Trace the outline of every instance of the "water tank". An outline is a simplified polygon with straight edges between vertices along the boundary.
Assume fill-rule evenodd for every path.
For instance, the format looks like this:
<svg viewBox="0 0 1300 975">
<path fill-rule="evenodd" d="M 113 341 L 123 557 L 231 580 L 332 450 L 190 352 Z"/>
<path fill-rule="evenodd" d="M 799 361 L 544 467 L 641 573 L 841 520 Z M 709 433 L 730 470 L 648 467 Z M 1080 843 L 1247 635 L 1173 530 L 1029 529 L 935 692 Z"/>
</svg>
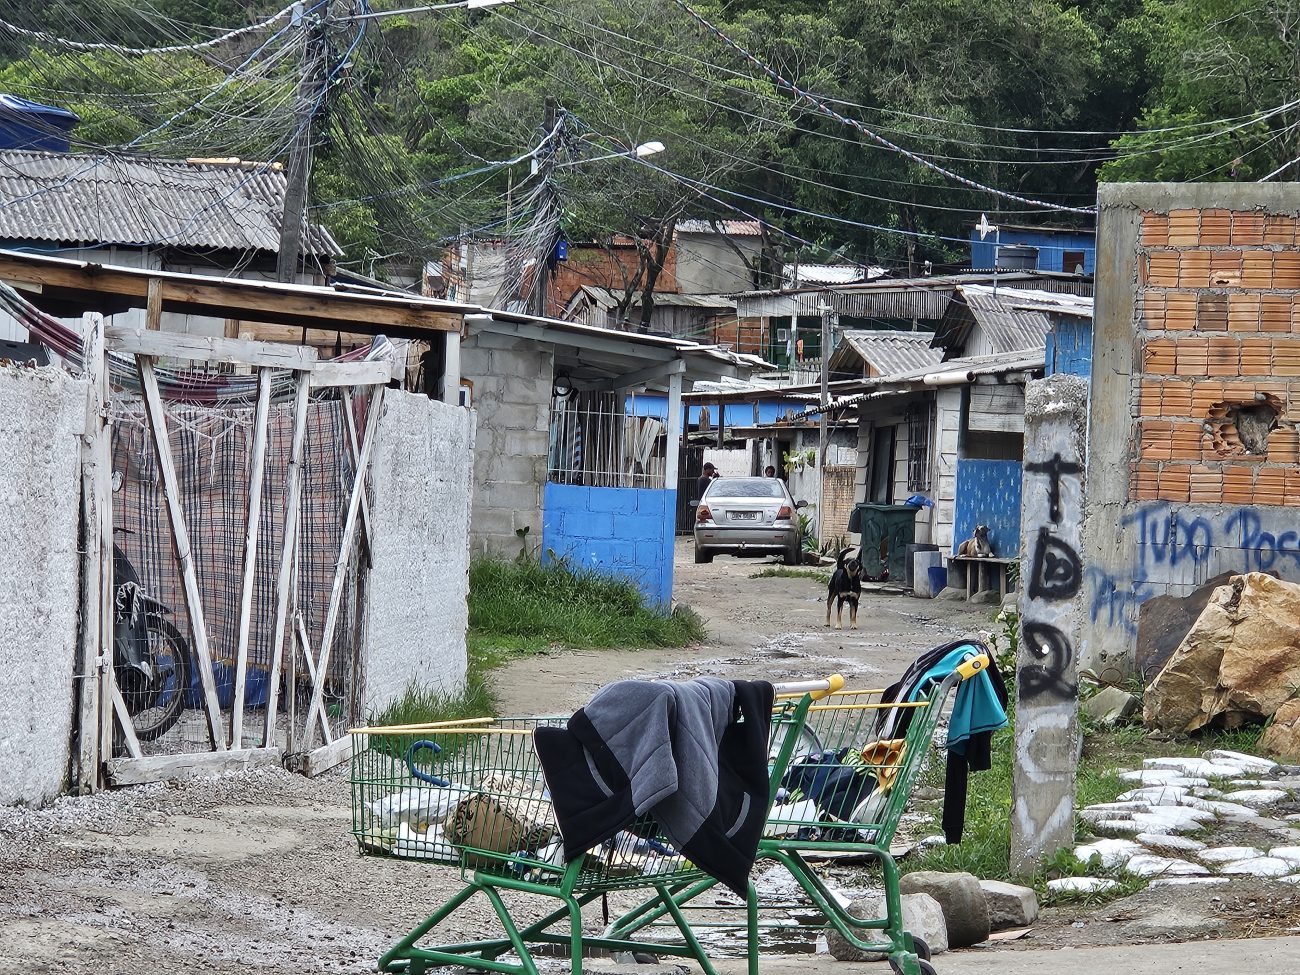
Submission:
<svg viewBox="0 0 1300 975">
<path fill-rule="evenodd" d="M 0 93 L 0 149 L 23 149 L 67 153 L 70 148 L 70 134 L 80 119 L 75 113 L 62 108 L 40 104 L 10 94 Z"/>
<path fill-rule="evenodd" d="M 1033 270 L 1038 268 L 1038 248 L 1029 245 L 1017 244 L 1001 245 L 998 249 L 997 265 L 999 269 L 1008 270 Z"/>
</svg>

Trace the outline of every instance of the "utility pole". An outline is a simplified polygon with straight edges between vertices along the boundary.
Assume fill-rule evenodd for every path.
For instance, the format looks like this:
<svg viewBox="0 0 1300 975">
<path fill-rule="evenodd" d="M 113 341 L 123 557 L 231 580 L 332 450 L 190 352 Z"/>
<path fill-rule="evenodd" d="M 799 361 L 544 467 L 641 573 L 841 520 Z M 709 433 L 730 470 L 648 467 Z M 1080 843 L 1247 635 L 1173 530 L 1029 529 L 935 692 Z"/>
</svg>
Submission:
<svg viewBox="0 0 1300 975">
<path fill-rule="evenodd" d="M 828 364 L 830 355 L 831 331 L 833 308 L 824 301 L 818 306 L 821 314 L 820 413 L 819 418 L 819 467 L 824 468 L 827 459 L 828 447 L 828 423 L 827 419 L 829 403 L 828 374 Z"/>
<path fill-rule="evenodd" d="M 558 99 L 551 95 L 546 95 L 544 105 L 543 128 L 545 143 L 534 159 L 534 174 L 540 177 L 542 190 L 539 203 L 539 221 L 553 222 L 554 228 L 546 237 L 546 246 L 537 263 L 529 306 L 530 313 L 540 317 L 546 316 L 554 251 L 559 238 L 559 200 L 550 182 L 558 150 L 559 128 L 563 123 L 559 111 Z"/>
<path fill-rule="evenodd" d="M 328 83 L 326 68 L 327 56 L 326 37 L 329 7 L 326 3 L 321 8 L 314 25 L 305 25 L 304 48 L 302 71 L 295 107 L 295 131 L 289 154 L 276 275 L 278 282 L 292 282 L 297 272 L 302 249 L 303 222 L 311 163 L 314 115 L 323 97 L 323 86 Z M 296 10 L 295 18 L 302 15 Z"/>
</svg>

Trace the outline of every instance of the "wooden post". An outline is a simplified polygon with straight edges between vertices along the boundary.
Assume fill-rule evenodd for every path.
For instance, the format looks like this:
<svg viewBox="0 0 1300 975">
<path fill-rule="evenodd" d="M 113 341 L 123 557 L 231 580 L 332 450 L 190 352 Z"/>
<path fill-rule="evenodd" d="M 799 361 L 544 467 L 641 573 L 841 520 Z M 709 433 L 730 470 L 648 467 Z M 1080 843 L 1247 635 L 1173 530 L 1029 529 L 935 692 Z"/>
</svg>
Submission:
<svg viewBox="0 0 1300 975">
<path fill-rule="evenodd" d="M 343 405 L 344 409 L 346 437 L 349 449 L 349 455 L 354 465 L 354 469 L 358 468 L 360 455 L 360 445 L 355 420 L 353 395 L 350 389 L 344 389 L 343 394 Z M 372 543 L 372 525 L 367 495 L 363 494 L 361 503 L 362 539 L 367 551 Z"/>
<path fill-rule="evenodd" d="M 130 757 L 135 758 L 142 758 L 142 753 L 138 738 L 134 730 L 133 721 L 121 692 L 114 679 L 110 676 L 112 708 L 123 733 L 123 737 Z M 177 693 L 184 693 L 178 687 Z"/>
<path fill-rule="evenodd" d="M 249 497 L 236 656 L 236 669 L 230 728 L 230 744 L 232 748 L 242 748 L 243 715 L 244 707 L 251 611 L 257 558 L 271 388 L 272 370 L 263 366 L 258 369 L 258 395 L 255 415 L 250 474 Z"/>
<path fill-rule="evenodd" d="M 310 651 L 310 639 L 306 629 L 305 622 L 300 611 L 294 613 L 297 637 L 304 651 L 303 657 L 309 678 L 314 684 L 316 680 L 316 672 Z M 322 708 L 318 713 L 324 743 L 328 745 L 334 740 L 326 712 Z"/>
<path fill-rule="evenodd" d="M 104 318 L 95 312 L 82 317 L 82 329 L 85 341 L 83 370 L 88 380 L 85 429 L 82 440 L 82 499 L 81 518 L 83 545 L 81 575 L 81 626 L 77 672 L 78 688 L 78 748 L 75 760 L 75 789 L 79 794 L 94 791 L 99 785 L 101 721 L 101 667 L 111 667 L 111 596 L 111 478 L 105 398 L 106 376 Z M 106 600 L 110 630 L 104 630 Z"/>
<path fill-rule="evenodd" d="M 309 369 L 295 371 L 296 385 L 294 420 L 285 506 L 284 535 L 276 588 L 277 606 L 273 632 L 271 673 L 269 680 L 269 694 L 263 738 L 263 747 L 274 745 L 274 740 L 282 657 L 291 590 L 291 579 L 297 547 L 297 528 L 299 519 L 302 484 L 302 467 L 311 373 Z"/>
<path fill-rule="evenodd" d="M 372 393 L 365 435 L 357 466 L 326 616 L 319 655 L 316 664 L 316 675 L 311 702 L 304 728 L 304 750 L 310 750 L 313 737 L 313 725 L 322 706 L 325 681 L 328 671 L 332 640 L 339 616 L 343 588 L 359 517 L 361 497 L 364 495 L 370 454 L 374 443 L 385 387 L 377 385 Z"/>
<path fill-rule="evenodd" d="M 157 454 L 164 495 L 172 528 L 174 548 L 181 572 L 186 603 L 192 626 L 193 647 L 199 668 L 213 751 L 225 750 L 225 736 L 221 724 L 220 709 L 195 564 L 180 494 L 180 489 L 171 452 L 165 416 L 155 373 L 153 357 L 138 354 L 137 363 L 142 387 L 144 403 Z"/>
<path fill-rule="evenodd" d="M 146 318 L 145 323 L 148 330 L 158 331 L 161 327 L 162 301 L 163 295 L 163 282 L 161 278 L 155 277 L 150 277 L 147 284 L 146 303 Z"/>
</svg>

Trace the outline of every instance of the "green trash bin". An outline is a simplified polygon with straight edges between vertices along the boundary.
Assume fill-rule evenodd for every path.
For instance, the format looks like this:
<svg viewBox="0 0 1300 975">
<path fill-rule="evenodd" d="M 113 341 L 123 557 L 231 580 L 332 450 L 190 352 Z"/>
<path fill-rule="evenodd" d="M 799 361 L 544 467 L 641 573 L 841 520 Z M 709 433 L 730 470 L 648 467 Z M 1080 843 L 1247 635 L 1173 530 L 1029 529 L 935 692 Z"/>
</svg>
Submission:
<svg viewBox="0 0 1300 975">
<path fill-rule="evenodd" d="M 875 579 L 881 579 L 883 568 L 887 568 L 889 580 L 904 584 L 906 578 L 908 546 L 914 543 L 916 511 L 920 510 L 916 506 L 869 503 L 858 503 L 854 508 L 849 521 L 849 531 L 859 533 L 861 537 L 861 556 L 866 576 Z"/>
</svg>

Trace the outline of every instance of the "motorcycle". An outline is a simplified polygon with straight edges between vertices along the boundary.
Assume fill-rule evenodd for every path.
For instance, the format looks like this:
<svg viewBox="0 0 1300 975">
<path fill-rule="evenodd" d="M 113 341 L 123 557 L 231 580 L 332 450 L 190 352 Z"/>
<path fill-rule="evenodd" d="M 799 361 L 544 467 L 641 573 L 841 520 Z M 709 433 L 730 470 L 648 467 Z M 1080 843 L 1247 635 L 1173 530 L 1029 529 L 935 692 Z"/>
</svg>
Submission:
<svg viewBox="0 0 1300 975">
<path fill-rule="evenodd" d="M 167 618 L 173 612 L 168 606 L 145 591 L 138 574 L 123 550 L 114 543 L 114 607 L 113 654 L 115 679 L 132 720 L 137 739 L 144 741 L 158 739 L 180 720 L 190 682 L 190 649 L 187 641 Z"/>
</svg>

